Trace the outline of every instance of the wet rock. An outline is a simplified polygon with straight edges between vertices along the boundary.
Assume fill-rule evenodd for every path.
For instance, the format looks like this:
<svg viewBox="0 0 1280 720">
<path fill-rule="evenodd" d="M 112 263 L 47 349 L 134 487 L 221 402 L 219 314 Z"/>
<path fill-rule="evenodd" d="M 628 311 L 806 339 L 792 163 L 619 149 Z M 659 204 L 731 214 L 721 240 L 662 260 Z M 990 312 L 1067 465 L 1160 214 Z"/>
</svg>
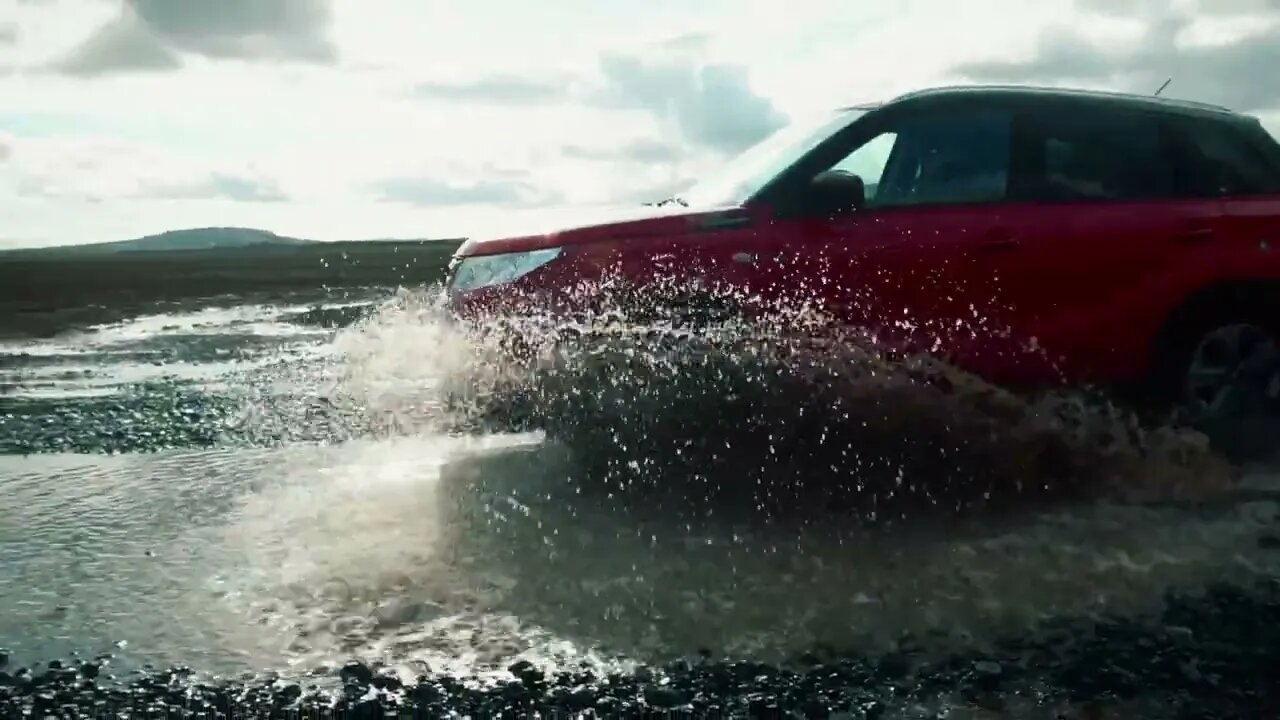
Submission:
<svg viewBox="0 0 1280 720">
<path fill-rule="evenodd" d="M 981 676 L 999 676 L 1003 671 L 1002 666 L 997 662 L 989 660 L 981 660 L 973 663 L 973 669 L 975 673 Z"/>
<path fill-rule="evenodd" d="M 878 720 L 886 714 L 887 708 L 885 704 L 879 701 L 871 701 L 864 704 L 859 708 L 862 713 L 862 717 L 868 720 Z"/>
<path fill-rule="evenodd" d="M 358 661 L 350 661 L 344 665 L 340 672 L 340 676 L 344 684 L 348 685 L 367 686 L 371 684 L 374 677 L 373 671 L 366 665 Z"/>
<path fill-rule="evenodd" d="M 519 677 L 524 673 L 534 668 L 534 664 L 527 660 L 521 660 L 512 664 L 507 667 L 508 672 L 514 676 Z"/>
<path fill-rule="evenodd" d="M 290 705 L 301 699 L 303 692 L 301 687 L 297 684 L 289 684 L 280 689 L 276 697 L 277 703 L 283 705 Z"/>
<path fill-rule="evenodd" d="M 409 625 L 419 620 L 426 614 L 425 605 L 401 598 L 395 598 L 375 608 L 373 616 L 379 628 L 394 628 Z"/>
<path fill-rule="evenodd" d="M 667 664 L 665 669 L 668 674 L 677 675 L 689 673 L 693 669 L 694 665 L 691 661 L 685 658 L 680 658 Z"/>
<path fill-rule="evenodd" d="M 911 663 L 910 659 L 906 654 L 899 652 L 895 652 L 887 655 L 880 659 L 877 669 L 877 674 L 881 677 L 887 679 L 900 679 L 906 676 L 911 670 Z"/>
<path fill-rule="evenodd" d="M 671 709 L 685 704 L 686 700 L 683 694 L 673 689 L 662 687 L 650 687 L 645 689 L 644 694 L 645 702 L 650 706 L 661 709 Z"/>
<path fill-rule="evenodd" d="M 403 689 L 403 684 L 399 677 L 395 673 L 387 671 L 377 674 L 371 681 L 373 686 L 381 690 L 392 691 L 399 691 Z"/>
<path fill-rule="evenodd" d="M 812 652 L 807 652 L 801 655 L 799 659 L 799 663 L 804 666 L 811 667 L 821 664 L 822 660 L 817 653 L 810 651 Z"/>
<path fill-rule="evenodd" d="M 32 715 L 39 716 L 43 716 L 52 712 L 55 706 L 57 699 L 55 694 L 51 691 L 42 691 L 35 694 L 32 700 Z"/>
<path fill-rule="evenodd" d="M 344 682 L 342 689 L 342 699 L 349 703 L 353 703 L 357 702 L 367 694 L 368 686 L 353 682 Z"/>
</svg>

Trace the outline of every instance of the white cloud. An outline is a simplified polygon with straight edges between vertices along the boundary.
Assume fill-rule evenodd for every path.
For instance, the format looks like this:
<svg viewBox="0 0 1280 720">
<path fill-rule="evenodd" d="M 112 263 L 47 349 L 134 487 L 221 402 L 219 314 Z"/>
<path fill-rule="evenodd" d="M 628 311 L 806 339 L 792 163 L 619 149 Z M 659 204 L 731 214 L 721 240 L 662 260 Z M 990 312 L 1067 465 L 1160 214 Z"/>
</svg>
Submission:
<svg viewBox="0 0 1280 720">
<path fill-rule="evenodd" d="M 730 152 L 748 147 L 782 125 L 786 119 L 773 102 L 757 93 L 751 85 L 747 66 L 720 61 L 707 57 L 705 36 L 686 36 L 629 51 L 606 51 L 599 53 L 593 64 L 575 74 L 485 75 L 470 81 L 430 81 L 419 84 L 413 93 L 424 100 L 483 105 L 509 105 L 524 108 L 537 104 L 576 104 L 586 107 L 638 112 L 653 118 L 663 135 L 674 135 L 692 145 Z M 655 142 L 651 140 L 635 140 L 630 147 L 633 152 L 636 143 Z"/>
<path fill-rule="evenodd" d="M 789 116 L 957 79 L 1011 75 L 1026 81 L 1128 87 L 1150 91 L 1172 73 L 1170 93 L 1257 107 L 1266 119 L 1280 94 L 1274 0 L 974 0 L 964 3 L 924 0 L 871 4 L 816 0 L 790 6 L 771 0 L 656 0 L 641 4 L 613 1 L 423 3 L 419 0 L 128 0 L 0 0 L 0 98 L 22 98 L 21 103 L 0 103 L 0 214 L 10 241 L 35 244 L 108 240 L 192 225 L 250 225 L 293 235 L 329 238 L 468 234 L 492 220 L 517 223 L 531 206 L 549 203 L 635 203 L 671 194 Z"/>
<path fill-rule="evenodd" d="M 596 99 L 608 108 L 637 109 L 654 114 L 664 125 L 691 144 L 727 151 L 739 151 L 768 135 L 782 125 L 786 119 L 770 100 L 756 93 L 750 85 L 749 73 L 745 66 L 704 61 L 699 55 L 680 46 L 667 45 L 645 55 L 606 53 L 600 61 L 605 84 Z"/>
<path fill-rule="evenodd" d="M 530 103 L 563 100 L 566 96 L 566 89 L 563 84 L 550 80 L 529 79 L 514 75 L 508 76 L 497 75 L 481 77 L 468 82 L 448 81 L 427 81 L 418 85 L 413 92 L 425 100 L 459 101 L 492 104 L 506 104 L 525 105 Z"/>
<path fill-rule="evenodd" d="M 119 17 L 103 25 L 73 51 L 47 66 L 57 72 L 75 76 L 92 77 L 119 72 L 148 72 L 177 70 L 181 65 L 180 59 L 134 12 L 125 9 Z"/>
<path fill-rule="evenodd" d="M 508 175 L 498 174 L 496 178 L 467 182 L 460 182 L 427 177 L 390 178 L 376 182 L 373 188 L 381 200 L 420 206 L 462 206 L 473 205 L 536 206 L 554 202 L 557 198 L 522 174 Z"/>
<path fill-rule="evenodd" d="M 331 0 L 217 0 L 130 0 L 130 4 L 143 22 L 178 48 L 213 57 L 267 58 L 330 61 L 335 58 L 336 50 L 327 36 L 332 14 Z"/>
<path fill-rule="evenodd" d="M 1095 0 L 1080 0 L 1080 8 L 1124 21 L 1137 30 L 1120 43 L 1100 32 L 1098 23 L 1060 24 L 1044 31 L 1027 57 L 976 62 L 961 66 L 960 72 L 969 79 L 1021 82 L 1054 81 L 1152 93 L 1167 79 L 1173 80 L 1164 95 L 1220 104 L 1239 111 L 1261 113 L 1280 109 L 1280 44 L 1280 5 L 1270 1 L 1242 0 L 1163 3 L 1143 0 L 1108 5 Z"/>
<path fill-rule="evenodd" d="M 221 167 L 210 167 L 197 160 L 114 139 L 88 136 L 26 139 L 0 133 L 0 161 L 4 161 L 2 177 L 8 177 L 17 198 L 30 197 L 96 203 L 135 199 L 222 198 L 244 202 L 279 201 L 285 198 L 273 181 L 260 176 L 252 166 L 236 167 L 226 163 Z"/>
<path fill-rule="evenodd" d="M 141 195 L 145 197 L 172 199 L 211 199 L 224 198 L 240 202 L 284 202 L 289 200 L 271 180 L 255 180 L 248 177 L 218 173 L 214 173 L 202 179 L 170 184 L 149 185 L 142 190 Z"/>
<path fill-rule="evenodd" d="M 117 73 L 168 71 L 179 69 L 183 53 L 218 58 L 266 59 L 328 62 L 334 60 L 336 50 L 326 35 L 331 15 L 330 0 L 217 0 L 116 0 L 114 14 L 68 52 L 50 63 L 48 68 L 76 76 L 99 76 Z"/>
</svg>

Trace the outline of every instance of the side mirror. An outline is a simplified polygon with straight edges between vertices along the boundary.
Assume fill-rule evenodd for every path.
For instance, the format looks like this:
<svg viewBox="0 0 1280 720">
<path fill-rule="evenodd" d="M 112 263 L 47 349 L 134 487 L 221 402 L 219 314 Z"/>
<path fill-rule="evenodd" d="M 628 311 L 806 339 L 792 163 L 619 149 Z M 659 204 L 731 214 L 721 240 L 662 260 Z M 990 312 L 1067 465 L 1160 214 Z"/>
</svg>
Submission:
<svg viewBox="0 0 1280 720">
<path fill-rule="evenodd" d="M 829 170 L 816 175 L 810 183 L 805 204 L 811 213 L 823 216 L 834 216 L 863 209 L 866 204 L 866 191 L 864 182 L 858 175 L 840 170 Z"/>
</svg>

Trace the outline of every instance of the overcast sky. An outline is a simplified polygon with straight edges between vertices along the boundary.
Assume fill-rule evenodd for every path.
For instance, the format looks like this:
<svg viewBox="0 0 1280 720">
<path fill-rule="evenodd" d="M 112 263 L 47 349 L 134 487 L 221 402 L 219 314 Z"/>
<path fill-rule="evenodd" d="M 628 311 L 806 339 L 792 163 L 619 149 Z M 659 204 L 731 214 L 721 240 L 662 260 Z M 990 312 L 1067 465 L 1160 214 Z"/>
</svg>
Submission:
<svg viewBox="0 0 1280 720">
<path fill-rule="evenodd" d="M 799 113 L 885 97 L 921 86 L 962 82 L 1030 82 L 1151 92 L 1172 75 L 1166 95 L 1219 103 L 1262 116 L 1274 133 L 1280 129 L 1280 0 L 906 0 L 859 4 L 844 0 L 464 0 L 0 0 L 0 247 L 116 240 L 170 229 L 214 225 L 248 226 L 319 239 L 466 235 L 544 207 L 583 203 L 638 203 L 664 196 Z"/>
</svg>

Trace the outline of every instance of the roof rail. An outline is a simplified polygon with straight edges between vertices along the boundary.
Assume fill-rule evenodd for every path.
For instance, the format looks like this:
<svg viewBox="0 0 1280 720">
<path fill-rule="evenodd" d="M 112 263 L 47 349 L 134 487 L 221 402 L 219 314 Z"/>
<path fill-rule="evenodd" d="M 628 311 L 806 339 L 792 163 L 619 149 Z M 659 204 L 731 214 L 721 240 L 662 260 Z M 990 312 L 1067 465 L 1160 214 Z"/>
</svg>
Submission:
<svg viewBox="0 0 1280 720">
<path fill-rule="evenodd" d="M 1110 90 L 1100 90 L 1068 87 L 1003 84 L 969 84 L 965 85 L 947 85 L 921 88 L 903 93 L 881 103 L 861 103 L 847 105 L 840 109 L 866 109 L 917 98 L 975 93 L 1041 94 L 1064 97 L 1097 98 L 1108 98 L 1162 105 L 1168 107 L 1180 107 L 1232 114 L 1236 112 L 1227 107 L 1203 102 Z"/>
</svg>

